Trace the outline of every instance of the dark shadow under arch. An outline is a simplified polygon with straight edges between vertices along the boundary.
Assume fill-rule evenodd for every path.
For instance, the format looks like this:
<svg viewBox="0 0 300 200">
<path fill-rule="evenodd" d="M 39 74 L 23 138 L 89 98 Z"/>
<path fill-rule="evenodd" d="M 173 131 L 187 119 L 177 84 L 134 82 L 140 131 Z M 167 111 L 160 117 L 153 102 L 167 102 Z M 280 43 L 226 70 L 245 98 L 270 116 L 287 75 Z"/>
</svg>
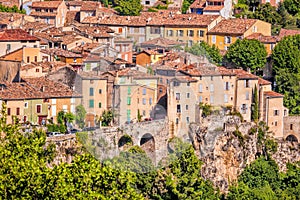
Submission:
<svg viewBox="0 0 300 200">
<path fill-rule="evenodd" d="M 296 136 L 292 135 L 288 135 L 286 138 L 287 141 L 293 142 L 297 142 L 298 144 L 298 140 Z"/>
</svg>

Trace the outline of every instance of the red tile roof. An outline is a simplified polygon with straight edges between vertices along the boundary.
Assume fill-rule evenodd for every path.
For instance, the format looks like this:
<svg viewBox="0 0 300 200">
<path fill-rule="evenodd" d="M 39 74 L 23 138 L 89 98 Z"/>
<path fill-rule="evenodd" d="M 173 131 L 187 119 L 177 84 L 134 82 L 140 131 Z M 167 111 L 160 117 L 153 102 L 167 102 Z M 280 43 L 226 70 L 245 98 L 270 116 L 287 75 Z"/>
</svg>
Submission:
<svg viewBox="0 0 300 200">
<path fill-rule="evenodd" d="M 275 43 L 279 42 L 280 38 L 277 36 L 265 36 L 261 33 L 254 33 L 245 38 L 248 39 L 255 39 L 263 43 Z"/>
<path fill-rule="evenodd" d="M 256 19 L 244 19 L 237 18 L 233 19 L 225 19 L 220 22 L 213 28 L 207 33 L 210 34 L 226 34 L 241 35 L 245 33 L 245 31 L 249 30 L 258 20 Z"/>
<path fill-rule="evenodd" d="M 280 31 L 279 35 L 280 37 L 289 36 L 300 34 L 300 30 L 298 30 L 284 29 L 282 28 Z"/>
<path fill-rule="evenodd" d="M 34 8 L 58 8 L 59 6 L 63 1 L 41 1 L 39 2 L 33 2 L 31 7 Z"/>
<path fill-rule="evenodd" d="M 281 94 L 273 91 L 266 91 L 265 93 L 264 91 L 264 95 L 268 97 L 275 98 L 282 98 L 285 96 Z"/>
<path fill-rule="evenodd" d="M 218 6 L 207 6 L 202 10 L 207 11 L 219 11 L 225 7 L 222 5 Z"/>
<path fill-rule="evenodd" d="M 45 12 L 38 12 L 32 11 L 30 14 L 30 16 L 46 17 L 56 17 L 57 13 Z"/>
<path fill-rule="evenodd" d="M 31 35 L 25 31 L 21 29 L 5 29 L 7 30 L 0 31 L 0 41 L 38 41 L 40 40 L 36 37 Z"/>
<path fill-rule="evenodd" d="M 260 78 L 258 78 L 258 84 L 261 85 L 269 85 L 272 83 L 264 79 Z"/>
<path fill-rule="evenodd" d="M 242 69 L 232 69 L 237 75 L 238 79 L 258 79 L 259 77 L 248 72 Z"/>
<path fill-rule="evenodd" d="M 93 1 L 84 1 L 80 10 L 83 11 L 95 11 L 99 8 L 101 7 L 101 3 Z"/>
<path fill-rule="evenodd" d="M 141 46 L 147 46 L 152 45 L 150 46 L 166 47 L 172 47 L 178 45 L 184 45 L 183 43 L 173 40 L 168 39 L 166 38 L 160 37 L 158 38 L 157 38 L 143 42 L 142 44 L 141 42 Z"/>
<path fill-rule="evenodd" d="M 82 56 L 81 54 L 77 54 L 70 51 L 65 50 L 61 49 L 42 49 L 41 52 L 49 55 L 53 55 L 60 56 L 68 58 L 81 58 Z"/>
<path fill-rule="evenodd" d="M 199 8 L 204 8 L 206 3 L 206 1 L 204 0 L 195 0 L 190 6 L 190 8 L 194 8 L 192 9 Z"/>
</svg>

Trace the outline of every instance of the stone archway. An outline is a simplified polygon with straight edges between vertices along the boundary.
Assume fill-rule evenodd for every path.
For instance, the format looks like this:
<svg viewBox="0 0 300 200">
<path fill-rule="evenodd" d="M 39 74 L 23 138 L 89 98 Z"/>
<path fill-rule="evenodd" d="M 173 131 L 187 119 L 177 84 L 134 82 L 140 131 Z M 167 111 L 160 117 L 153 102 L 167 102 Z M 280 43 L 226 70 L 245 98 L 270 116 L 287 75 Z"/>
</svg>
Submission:
<svg viewBox="0 0 300 200">
<path fill-rule="evenodd" d="M 122 150 L 123 150 L 124 147 L 130 145 L 130 146 L 134 144 L 133 143 L 132 138 L 128 135 L 126 134 L 124 135 L 119 139 L 118 144 L 118 148 Z"/>
<path fill-rule="evenodd" d="M 140 147 L 145 151 L 149 158 L 155 162 L 155 142 L 154 137 L 149 133 L 147 133 L 143 135 L 140 141 Z"/>
<path fill-rule="evenodd" d="M 299 142 L 297 137 L 294 135 L 288 135 L 286 138 L 287 141 L 293 142 L 297 142 L 298 143 Z"/>
</svg>

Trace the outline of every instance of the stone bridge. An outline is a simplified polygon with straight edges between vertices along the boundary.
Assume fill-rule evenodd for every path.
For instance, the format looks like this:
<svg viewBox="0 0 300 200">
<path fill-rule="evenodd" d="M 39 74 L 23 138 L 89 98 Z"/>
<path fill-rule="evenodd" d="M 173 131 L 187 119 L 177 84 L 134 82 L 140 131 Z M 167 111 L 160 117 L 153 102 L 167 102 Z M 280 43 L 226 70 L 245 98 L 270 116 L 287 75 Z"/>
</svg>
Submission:
<svg viewBox="0 0 300 200">
<path fill-rule="evenodd" d="M 158 120 L 136 123 L 125 125 L 118 127 L 97 129 L 94 133 L 88 135 L 90 138 L 89 143 L 95 146 L 94 153 L 98 156 L 103 159 L 108 157 L 112 157 L 118 154 L 129 143 L 133 145 L 137 145 L 141 147 L 153 161 L 156 164 L 164 157 L 167 155 L 167 145 L 169 137 L 169 127 L 167 119 Z"/>
<path fill-rule="evenodd" d="M 284 126 L 283 135 L 284 139 L 294 142 L 300 142 L 300 116 L 288 116 L 284 117 Z"/>
</svg>

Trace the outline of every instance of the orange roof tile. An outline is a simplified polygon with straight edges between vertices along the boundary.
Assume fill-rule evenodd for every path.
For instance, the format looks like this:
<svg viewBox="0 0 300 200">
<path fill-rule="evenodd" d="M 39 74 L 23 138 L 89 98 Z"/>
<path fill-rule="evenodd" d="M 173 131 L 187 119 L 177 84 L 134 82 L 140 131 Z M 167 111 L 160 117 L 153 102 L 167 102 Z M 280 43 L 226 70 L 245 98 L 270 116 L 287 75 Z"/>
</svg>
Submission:
<svg viewBox="0 0 300 200">
<path fill-rule="evenodd" d="M 280 38 L 277 36 L 265 36 L 261 33 L 254 33 L 245 38 L 248 39 L 255 39 L 263 43 L 275 43 L 279 42 Z"/>
<path fill-rule="evenodd" d="M 57 13 L 43 12 L 37 12 L 33 11 L 29 14 L 32 16 L 47 17 L 56 17 Z"/>
<path fill-rule="evenodd" d="M 83 11 L 95 11 L 99 8 L 101 7 L 101 3 L 93 1 L 84 1 L 80 10 Z"/>
<path fill-rule="evenodd" d="M 25 31 L 21 29 L 5 29 L 7 30 L 0 31 L 0 41 L 38 41 L 40 40 L 36 37 L 31 35 Z"/>
<path fill-rule="evenodd" d="M 204 8 L 206 3 L 206 1 L 204 0 L 195 0 L 190 6 L 190 8 L 195 8 L 193 9 L 198 8 Z"/>
<path fill-rule="evenodd" d="M 246 31 L 252 27 L 258 20 L 256 19 L 244 19 L 236 18 L 234 19 L 225 19 L 220 22 L 213 28 L 207 33 L 210 34 L 226 34 L 241 35 Z"/>
<path fill-rule="evenodd" d="M 264 79 L 260 78 L 258 78 L 258 84 L 261 85 L 269 85 L 272 83 Z"/>
<path fill-rule="evenodd" d="M 284 29 L 282 28 L 280 31 L 279 35 L 280 37 L 289 36 L 300 34 L 300 30 L 298 30 Z"/>
<path fill-rule="evenodd" d="M 264 91 L 264 95 L 268 97 L 275 98 L 282 98 L 285 96 L 281 94 L 273 91 L 266 91 L 265 93 Z"/>
<path fill-rule="evenodd" d="M 207 6 L 202 10 L 207 11 L 219 11 L 225 7 L 222 5 L 218 6 Z"/>
<path fill-rule="evenodd" d="M 258 79 L 259 77 L 248 72 L 242 69 L 232 69 L 237 75 L 238 79 Z"/>
<path fill-rule="evenodd" d="M 63 1 L 41 1 L 39 2 L 33 2 L 31 7 L 34 8 L 58 8 L 59 6 Z"/>
</svg>

